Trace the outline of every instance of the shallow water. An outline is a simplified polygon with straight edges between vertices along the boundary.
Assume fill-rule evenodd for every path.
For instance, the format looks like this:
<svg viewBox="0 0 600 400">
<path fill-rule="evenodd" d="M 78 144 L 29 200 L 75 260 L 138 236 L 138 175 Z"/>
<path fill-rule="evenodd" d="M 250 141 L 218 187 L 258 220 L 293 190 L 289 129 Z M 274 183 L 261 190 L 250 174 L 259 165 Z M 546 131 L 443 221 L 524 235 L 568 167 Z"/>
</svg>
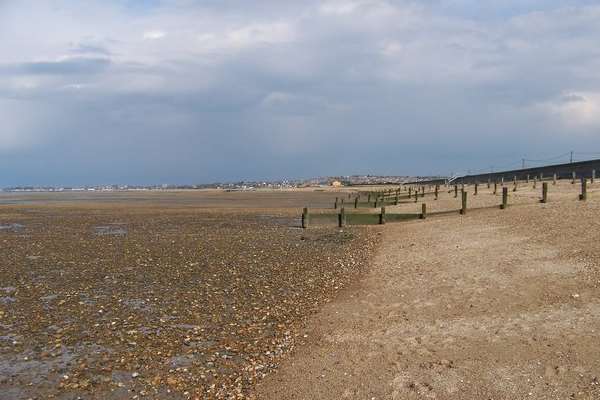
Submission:
<svg viewBox="0 0 600 400">
<path fill-rule="evenodd" d="M 3 223 L 5 224 L 0 224 L 0 232 L 5 231 L 15 232 L 19 232 L 23 230 L 25 227 L 24 225 L 17 223 Z"/>
<path fill-rule="evenodd" d="M 97 226 L 94 228 L 95 232 L 96 235 L 101 236 L 123 236 L 127 235 L 128 232 L 126 227 L 119 225 L 107 225 L 105 226 Z"/>
</svg>

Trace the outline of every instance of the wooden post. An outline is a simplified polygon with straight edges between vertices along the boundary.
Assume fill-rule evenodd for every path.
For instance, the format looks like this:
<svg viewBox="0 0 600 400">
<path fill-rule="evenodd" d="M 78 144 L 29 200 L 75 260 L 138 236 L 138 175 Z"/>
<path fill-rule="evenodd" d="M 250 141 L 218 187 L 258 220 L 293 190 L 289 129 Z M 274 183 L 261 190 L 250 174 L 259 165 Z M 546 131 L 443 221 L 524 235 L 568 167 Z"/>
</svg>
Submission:
<svg viewBox="0 0 600 400">
<path fill-rule="evenodd" d="M 467 210 L 467 193 L 468 192 L 464 191 L 462 193 L 462 204 L 460 212 L 460 214 L 465 215 Z"/>
<path fill-rule="evenodd" d="M 582 177 L 581 180 L 581 193 L 579 196 L 579 200 L 585 201 L 587 198 L 587 179 L 584 177 Z"/>
<path fill-rule="evenodd" d="M 412 197 L 412 187 L 409 187 L 408 191 L 409 189 L 409 195 L 408 196 L 409 198 Z"/>
<path fill-rule="evenodd" d="M 497 193 L 497 183 L 495 180 L 494 185 L 494 189 L 493 194 L 496 195 Z"/>
<path fill-rule="evenodd" d="M 334 205 L 334 209 L 337 209 L 338 207 L 338 197 L 336 197 L 335 200 Z"/>
<path fill-rule="evenodd" d="M 533 182 L 533 187 L 535 190 L 537 182 L 537 177 L 534 177 Z"/>
<path fill-rule="evenodd" d="M 595 180 L 596 175 L 596 171 L 594 168 L 592 171 L 591 182 L 591 184 L 593 184 Z"/>
<path fill-rule="evenodd" d="M 368 198 L 367 202 L 370 203 L 371 201 L 371 193 L 368 193 Z"/>
<path fill-rule="evenodd" d="M 377 208 L 378 204 L 378 199 L 376 196 L 374 203 L 374 208 Z"/>
<path fill-rule="evenodd" d="M 308 228 L 309 222 L 309 214 L 308 209 L 306 206 L 303 210 L 301 220 L 302 228 L 304 229 Z"/>
<path fill-rule="evenodd" d="M 478 193 L 478 183 L 475 183 L 474 188 L 474 195 L 477 195 Z"/>
<path fill-rule="evenodd" d="M 555 172 L 553 175 L 553 185 L 556 185 L 557 179 L 557 175 Z"/>
<path fill-rule="evenodd" d="M 547 182 L 543 182 L 542 185 L 542 199 L 539 201 L 542 203 L 547 203 L 547 196 L 548 188 L 548 184 Z"/>
<path fill-rule="evenodd" d="M 415 202 L 415 203 L 418 202 L 418 197 L 419 195 L 418 190 L 415 190 L 414 196 Z"/>
<path fill-rule="evenodd" d="M 356 197 L 354 203 L 354 208 L 357 209 L 358 207 L 358 203 L 359 199 L 360 198 Z"/>
<path fill-rule="evenodd" d="M 504 187 L 502 191 L 502 203 L 500 207 L 501 209 L 505 209 L 507 208 L 508 192 L 508 188 Z"/>
<path fill-rule="evenodd" d="M 458 186 L 456 185 L 454 185 L 454 197 L 457 198 L 458 196 Z"/>
<path fill-rule="evenodd" d="M 435 188 L 435 200 L 438 200 L 438 197 L 439 185 L 436 185 Z"/>
<path fill-rule="evenodd" d="M 422 186 L 421 189 L 421 197 L 425 197 L 425 186 Z"/>
<path fill-rule="evenodd" d="M 514 176 L 513 177 L 513 183 L 516 188 L 517 185 L 517 179 L 516 175 Z"/>
<path fill-rule="evenodd" d="M 379 217 L 379 224 L 383 225 L 386 222 L 385 217 L 385 206 L 383 206 L 382 208 L 381 206 L 381 211 Z"/>
<path fill-rule="evenodd" d="M 338 215 L 338 225 L 340 228 L 345 226 L 346 224 L 346 218 L 345 211 L 344 207 L 341 207 L 340 212 Z"/>
<path fill-rule="evenodd" d="M 501 177 L 501 186 L 504 187 L 504 177 Z"/>
<path fill-rule="evenodd" d="M 570 183 L 575 184 L 576 177 L 576 173 L 574 170 L 572 173 L 572 182 Z"/>
<path fill-rule="evenodd" d="M 427 213 L 427 208 L 426 203 L 422 203 L 422 211 L 420 217 L 422 219 L 426 219 Z"/>
<path fill-rule="evenodd" d="M 544 180 L 543 179 L 543 172 L 540 172 L 540 181 Z"/>
<path fill-rule="evenodd" d="M 526 177 L 526 182 L 528 185 L 530 178 L 530 174 L 527 174 Z"/>
<path fill-rule="evenodd" d="M 489 178 L 487 182 L 487 188 L 489 189 L 491 185 L 491 178 Z"/>
<path fill-rule="evenodd" d="M 518 188 L 517 183 L 517 181 L 516 180 L 514 181 L 513 192 L 516 192 L 517 190 L 517 186 Z"/>
<path fill-rule="evenodd" d="M 396 192 L 395 199 L 395 205 L 398 205 L 399 203 L 399 196 L 398 192 Z"/>
<path fill-rule="evenodd" d="M 344 205 L 344 198 L 341 198 L 341 206 L 343 209 Z"/>
</svg>

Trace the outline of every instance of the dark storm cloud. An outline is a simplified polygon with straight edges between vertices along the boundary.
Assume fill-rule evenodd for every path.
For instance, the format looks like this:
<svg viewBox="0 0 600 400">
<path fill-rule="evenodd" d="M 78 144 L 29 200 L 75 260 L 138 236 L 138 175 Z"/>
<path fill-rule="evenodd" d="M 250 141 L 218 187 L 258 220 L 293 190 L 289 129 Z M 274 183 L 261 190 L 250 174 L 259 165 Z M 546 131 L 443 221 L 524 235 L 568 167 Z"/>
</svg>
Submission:
<svg viewBox="0 0 600 400">
<path fill-rule="evenodd" d="M 71 58 L 66 60 L 56 61 L 49 61 L 29 62 L 14 64 L 0 65 L 0 72 L 7 74 L 34 75 L 74 75 L 97 74 L 107 69 L 110 64 L 110 60 L 106 58 Z"/>
<path fill-rule="evenodd" d="M 0 35 L 14 40 L 0 42 L 0 120 L 5 121 L 0 134 L 0 169 L 15 171 L 0 185 L 21 184 L 145 183 L 188 182 L 360 173 L 405 174 L 457 172 L 513 162 L 528 154 L 533 158 L 561 153 L 575 143 L 581 148 L 600 148 L 600 87 L 598 41 L 600 37 L 600 8 L 586 1 L 571 1 L 568 8 L 557 2 L 520 2 L 340 0 L 299 2 L 283 1 L 155 1 L 80 2 L 60 0 L 52 7 L 32 1 L 7 6 L 0 17 Z M 23 19 L 41 21 L 31 27 L 27 39 L 20 35 Z"/>
</svg>

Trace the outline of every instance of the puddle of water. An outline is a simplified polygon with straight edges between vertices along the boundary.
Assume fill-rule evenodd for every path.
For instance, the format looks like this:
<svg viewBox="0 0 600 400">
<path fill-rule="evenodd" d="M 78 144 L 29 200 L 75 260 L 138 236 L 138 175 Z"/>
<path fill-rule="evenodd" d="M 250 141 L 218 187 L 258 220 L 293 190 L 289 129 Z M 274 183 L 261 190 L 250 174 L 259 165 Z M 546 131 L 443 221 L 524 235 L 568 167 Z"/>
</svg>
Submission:
<svg viewBox="0 0 600 400">
<path fill-rule="evenodd" d="M 153 335 L 160 336 L 161 332 L 161 329 L 159 328 L 154 328 L 142 326 L 143 327 L 138 328 L 138 331 L 142 334 L 146 336 Z"/>
<path fill-rule="evenodd" d="M 0 342 L 7 342 L 10 344 L 12 344 L 16 342 L 18 342 L 22 339 L 18 336 L 13 334 L 8 334 L 6 335 L 0 335 Z"/>
<path fill-rule="evenodd" d="M 40 300 L 44 302 L 49 302 L 54 300 L 59 296 L 55 294 L 51 294 L 49 295 L 48 295 L 40 297 Z"/>
<path fill-rule="evenodd" d="M 17 223 L 3 223 L 5 224 L 0 224 L 0 232 L 4 231 L 11 232 L 21 232 L 25 227 L 24 225 Z"/>
<path fill-rule="evenodd" d="M 169 360 L 171 368 L 182 368 L 191 367 L 193 364 L 195 360 L 195 356 L 193 355 L 182 355 L 178 356 L 174 356 Z"/>
<path fill-rule="evenodd" d="M 107 225 L 105 226 L 97 226 L 94 228 L 95 232 L 96 235 L 101 236 L 124 236 L 128 233 L 126 227 L 117 225 Z"/>
<path fill-rule="evenodd" d="M 185 330 L 196 330 L 200 329 L 200 326 L 196 325 L 186 324 L 175 324 L 177 325 L 172 325 L 176 328 L 182 329 Z"/>
<path fill-rule="evenodd" d="M 144 300 L 140 299 L 127 299 L 123 301 L 123 304 L 135 310 L 142 311 L 151 311 L 152 307 L 145 302 Z"/>
<path fill-rule="evenodd" d="M 34 384 L 38 384 L 45 381 L 52 370 L 56 370 L 63 373 L 76 356 L 68 350 L 64 350 L 55 357 L 43 360 L 33 358 L 32 354 L 28 352 L 19 354 L 15 356 L 0 359 L 0 375 L 10 377 L 18 377 Z"/>
<path fill-rule="evenodd" d="M 11 304 L 17 301 L 16 300 L 14 297 L 10 297 L 6 296 L 4 297 L 0 297 L 0 304 L 7 305 Z"/>
</svg>

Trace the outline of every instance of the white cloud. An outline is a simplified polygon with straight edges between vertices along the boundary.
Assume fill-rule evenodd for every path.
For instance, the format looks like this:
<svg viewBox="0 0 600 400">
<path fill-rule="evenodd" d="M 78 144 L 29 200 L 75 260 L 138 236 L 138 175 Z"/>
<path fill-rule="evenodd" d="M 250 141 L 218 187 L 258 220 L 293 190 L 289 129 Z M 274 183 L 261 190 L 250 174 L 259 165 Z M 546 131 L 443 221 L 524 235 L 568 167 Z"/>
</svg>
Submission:
<svg viewBox="0 0 600 400">
<path fill-rule="evenodd" d="M 147 31 L 143 33 L 143 38 L 147 40 L 154 40 L 164 38 L 167 34 L 166 32 L 158 30 L 150 30 L 152 31 Z"/>
<path fill-rule="evenodd" d="M 247 47 L 255 45 L 284 43 L 289 42 L 294 38 L 293 30 L 290 24 L 282 22 L 276 22 L 274 23 L 251 24 L 237 29 L 232 30 L 226 34 L 227 43 L 235 47 Z"/>
<path fill-rule="evenodd" d="M 600 92 L 566 92 L 558 98 L 535 105 L 535 108 L 545 114 L 548 119 L 556 121 L 564 125 L 572 133 L 573 129 L 577 132 L 581 131 L 588 132 L 600 129 Z"/>
<path fill-rule="evenodd" d="M 350 14 L 357 10 L 363 2 L 356 1 L 340 0 L 334 1 L 327 1 L 319 6 L 319 11 L 323 14 L 327 15 L 330 14 L 337 15 L 341 15 Z"/>
</svg>

